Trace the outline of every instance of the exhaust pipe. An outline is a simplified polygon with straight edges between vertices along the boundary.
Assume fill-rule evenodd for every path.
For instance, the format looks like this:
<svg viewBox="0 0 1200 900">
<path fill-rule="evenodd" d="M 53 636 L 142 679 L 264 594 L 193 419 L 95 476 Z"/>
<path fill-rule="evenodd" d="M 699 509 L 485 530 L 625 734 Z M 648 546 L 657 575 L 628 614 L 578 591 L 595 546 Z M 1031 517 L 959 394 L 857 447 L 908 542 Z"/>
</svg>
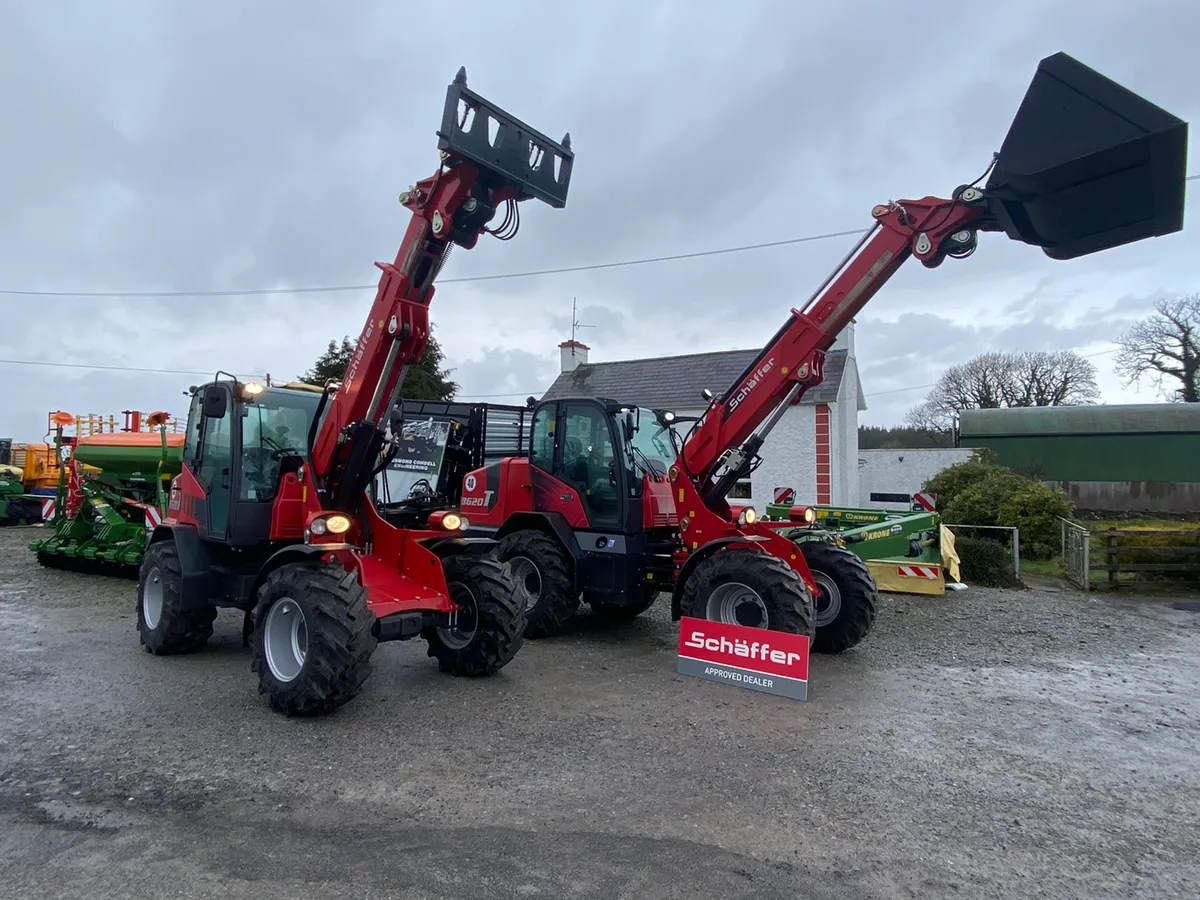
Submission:
<svg viewBox="0 0 1200 900">
<path fill-rule="evenodd" d="M 1041 60 L 1004 141 L 985 189 L 990 213 L 1009 238 L 1040 247 L 1050 259 L 1067 260 L 1145 239 L 1173 234 L 1183 228 L 1188 130 L 1187 123 L 1062 52 Z"/>
</svg>

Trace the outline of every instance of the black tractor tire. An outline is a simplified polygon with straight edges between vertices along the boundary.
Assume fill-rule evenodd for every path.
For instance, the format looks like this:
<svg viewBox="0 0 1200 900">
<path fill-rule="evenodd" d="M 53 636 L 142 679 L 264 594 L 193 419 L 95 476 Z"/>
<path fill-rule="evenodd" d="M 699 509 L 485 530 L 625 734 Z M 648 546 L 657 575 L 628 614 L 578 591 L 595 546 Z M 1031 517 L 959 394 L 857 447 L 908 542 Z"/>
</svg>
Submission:
<svg viewBox="0 0 1200 900">
<path fill-rule="evenodd" d="M 441 671 L 458 676 L 476 677 L 493 675 L 509 663 L 523 645 L 526 627 L 526 611 L 519 597 L 508 566 L 488 556 L 458 553 L 445 559 L 443 565 L 451 599 L 465 608 L 458 615 L 458 629 L 426 628 L 423 634 L 428 643 L 428 655 L 437 660 Z"/>
<path fill-rule="evenodd" d="M 575 584 L 573 560 L 565 548 L 552 536 L 535 528 L 512 532 L 500 540 L 492 555 L 501 562 L 512 566 L 515 560 L 527 561 L 535 570 L 522 576 L 519 565 L 512 570 L 516 588 L 521 596 L 527 622 L 525 635 L 535 639 L 562 633 L 581 604 L 581 591 Z"/>
<path fill-rule="evenodd" d="M 681 597 L 680 610 L 683 616 L 755 627 L 812 637 L 814 618 L 812 597 L 797 572 L 781 559 L 756 549 L 730 549 L 717 550 L 714 555 L 698 564 L 687 580 Z M 748 602 L 732 615 L 722 615 L 720 609 L 710 610 L 710 600 L 716 599 L 719 606 L 719 595 L 729 585 L 738 585 L 747 590 L 742 592 Z M 757 601 L 766 609 L 764 617 Z"/>
<path fill-rule="evenodd" d="M 814 598 L 815 614 L 815 633 L 812 645 L 813 652 L 828 654 L 842 653 L 860 643 L 868 634 L 876 618 L 878 607 L 878 590 L 867 564 L 850 550 L 827 542 L 805 541 L 798 545 L 820 591 Z"/>
<path fill-rule="evenodd" d="M 270 572 L 258 592 L 254 623 L 252 671 L 259 675 L 259 694 L 264 695 L 270 708 L 287 716 L 306 717 L 333 712 L 355 697 L 372 671 L 371 657 L 378 643 L 373 631 L 376 618 L 368 605 L 368 590 L 358 583 L 357 572 L 344 570 L 341 566 L 317 562 L 287 563 Z M 298 612 L 303 615 L 303 660 L 294 657 L 288 651 L 293 645 L 287 638 L 287 621 L 284 617 Z M 278 619 L 271 615 L 278 606 Z"/>
<path fill-rule="evenodd" d="M 204 648 L 212 634 L 218 609 L 209 605 L 187 608 L 182 605 L 182 570 L 177 548 L 173 541 L 167 540 L 150 545 L 144 554 L 138 573 L 137 608 L 137 626 L 140 643 L 146 651 L 154 655 L 180 655 L 198 652 Z M 75 568 L 80 560 L 56 560 L 42 563 L 57 568 Z"/>
<path fill-rule="evenodd" d="M 647 589 L 642 599 L 634 603 L 628 604 L 617 604 L 597 602 L 591 602 L 592 614 L 598 621 L 608 624 L 618 624 L 631 621 L 652 607 L 659 595 L 660 591 Z"/>
</svg>

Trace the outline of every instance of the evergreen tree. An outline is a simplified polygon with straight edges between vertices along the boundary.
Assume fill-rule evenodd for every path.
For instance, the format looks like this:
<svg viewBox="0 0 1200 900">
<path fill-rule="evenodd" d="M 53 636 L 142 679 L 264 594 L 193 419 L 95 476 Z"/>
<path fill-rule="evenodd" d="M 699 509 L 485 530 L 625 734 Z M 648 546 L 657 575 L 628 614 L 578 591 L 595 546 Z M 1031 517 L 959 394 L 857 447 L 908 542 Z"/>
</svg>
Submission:
<svg viewBox="0 0 1200 900">
<path fill-rule="evenodd" d="M 452 400 L 458 388 L 458 384 L 448 379 L 452 369 L 443 368 L 445 356 L 437 340 L 431 335 L 418 364 L 409 368 L 400 392 L 401 399 L 440 401 Z M 356 348 L 357 341 L 345 336 L 340 342 L 331 340 L 327 348 L 300 378 L 307 383 L 323 386 L 329 381 L 340 381 L 343 377 Z"/>
</svg>

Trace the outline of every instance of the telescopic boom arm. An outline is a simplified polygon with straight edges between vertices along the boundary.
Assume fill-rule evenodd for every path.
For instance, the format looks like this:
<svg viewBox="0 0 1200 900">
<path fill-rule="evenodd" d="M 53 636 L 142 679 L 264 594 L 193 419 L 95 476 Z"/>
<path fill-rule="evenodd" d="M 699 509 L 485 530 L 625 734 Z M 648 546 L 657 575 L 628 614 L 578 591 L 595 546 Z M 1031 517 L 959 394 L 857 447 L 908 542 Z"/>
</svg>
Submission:
<svg viewBox="0 0 1200 900">
<path fill-rule="evenodd" d="M 534 197 L 558 209 L 565 206 L 573 159 L 568 133 L 559 144 L 467 89 L 465 69 L 461 69 L 447 91 L 442 126 L 438 133 L 441 162 L 437 172 L 400 195 L 401 202 L 413 215 L 393 264 L 375 263 L 382 273 L 374 302 L 344 376 L 331 399 L 329 389 L 321 400 L 329 411 L 311 441 L 311 463 L 324 509 L 353 510 L 376 471 L 386 440 L 385 430 L 409 366 L 419 361 L 429 339 L 429 307 L 435 292 L 433 283 L 454 244 L 471 250 L 485 231 L 507 241 L 519 227 L 518 203 Z M 497 229 L 487 227 L 502 205 L 506 207 L 503 223 Z M 489 137 L 488 119 L 495 124 L 495 139 Z"/>
<path fill-rule="evenodd" d="M 1146 239 L 1176 233 L 1183 227 L 1188 124 L 1062 52 L 1041 60 L 1002 145 L 984 177 L 955 191 L 949 200 L 931 197 L 879 205 L 873 211 L 874 225 L 803 310 L 797 310 L 726 393 L 714 400 L 681 449 L 681 468 L 707 508 L 719 517 L 728 517 L 727 492 L 750 471 L 765 438 L 789 406 L 822 380 L 824 356 L 847 324 L 910 256 L 933 268 L 949 257 L 966 257 L 974 251 L 979 231 L 1004 231 L 1010 238 L 1039 247 L 1052 259 L 1067 260 Z"/>
<path fill-rule="evenodd" d="M 717 510 L 734 484 L 748 472 L 767 435 L 787 409 L 822 380 L 824 356 L 842 330 L 911 256 L 933 268 L 947 256 L 965 256 L 974 251 L 977 230 L 997 230 L 988 219 L 982 191 L 964 186 L 951 201 L 932 197 L 875 206 L 873 225 L 802 310 L 793 309 L 789 319 L 727 391 L 716 399 L 682 446 L 681 462 L 709 508 Z"/>
</svg>

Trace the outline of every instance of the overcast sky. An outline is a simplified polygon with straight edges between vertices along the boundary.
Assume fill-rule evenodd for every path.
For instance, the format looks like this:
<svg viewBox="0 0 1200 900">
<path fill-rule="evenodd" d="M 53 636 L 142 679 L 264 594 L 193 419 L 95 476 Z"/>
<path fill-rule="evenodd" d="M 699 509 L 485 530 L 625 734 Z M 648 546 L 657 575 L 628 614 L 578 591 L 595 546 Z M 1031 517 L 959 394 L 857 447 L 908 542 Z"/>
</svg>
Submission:
<svg viewBox="0 0 1200 900">
<path fill-rule="evenodd" d="M 933 13 L 900 3 L 742 0 L 735 8 L 705 0 L 614 0 L 592 4 L 465 0 L 448 7 L 387 2 L 77 2 L 0 2 L 0 185 L 0 289 L 35 291 L 240 290 L 376 283 L 375 260 L 392 260 L 408 217 L 395 198 L 409 184 L 432 173 L 444 88 L 465 64 L 471 87 L 555 138 L 569 130 L 577 157 L 567 209 L 525 203 L 519 237 L 452 254 L 431 315 L 465 397 L 515 403 L 544 390 L 558 371 L 557 343 L 569 336 L 572 297 L 578 297 L 592 361 L 760 346 L 846 252 L 852 238 L 575 274 L 455 283 L 451 279 L 691 252 L 863 227 L 875 202 L 947 192 L 981 174 L 1001 140 L 1039 59 L 1062 49 L 1188 120 L 1200 113 L 1195 60 L 1200 8 L 1194 0 L 1039 0 L 941 6 Z M 79 413 L 164 408 L 185 414 L 182 391 L 215 369 L 285 378 L 299 376 L 331 339 L 359 333 L 371 291 L 194 298 L 0 296 L 0 359 L 195 371 L 196 375 L 1 364 L 0 436 L 37 440 L 52 408 Z M 929 271 L 912 262 L 876 297 L 859 318 L 858 349 L 870 424 L 897 424 L 945 367 L 988 349 L 1112 350 L 1111 338 L 1162 294 L 1200 291 L 1200 243 L 1192 221 L 1181 234 L 1066 263 L 1049 261 L 1037 250 L 988 234 L 974 257 Z M 1122 390 L 1110 353 L 1093 357 L 1107 402 L 1157 400 L 1155 389 Z M 1200 173 L 1200 141 L 1192 140 L 1189 173 Z M 1194 181 L 1186 215 L 1200 215 Z"/>
</svg>

